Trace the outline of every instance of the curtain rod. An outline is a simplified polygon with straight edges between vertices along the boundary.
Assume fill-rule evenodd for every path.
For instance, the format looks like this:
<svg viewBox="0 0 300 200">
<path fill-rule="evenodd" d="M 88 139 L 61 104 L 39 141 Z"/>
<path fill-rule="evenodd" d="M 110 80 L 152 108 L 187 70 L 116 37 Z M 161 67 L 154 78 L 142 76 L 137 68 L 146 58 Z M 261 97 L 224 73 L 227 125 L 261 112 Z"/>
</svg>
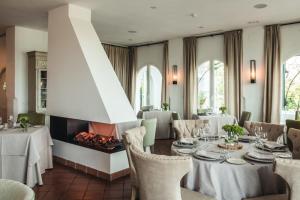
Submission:
<svg viewBox="0 0 300 200">
<path fill-rule="evenodd" d="M 194 37 L 198 38 L 196 39 L 206 37 L 211 37 L 221 35 L 223 35 L 227 32 L 236 31 L 242 31 L 242 29 L 236 29 L 232 30 L 226 31 L 214 33 L 205 35 L 200 35 Z"/>
<path fill-rule="evenodd" d="M 128 47 L 138 47 L 149 46 L 158 44 L 162 44 L 168 41 L 166 40 L 162 41 L 150 43 L 148 43 L 137 45 L 133 45 Z"/>
<path fill-rule="evenodd" d="M 128 48 L 128 46 L 125 46 L 113 44 L 103 42 L 100 44 L 110 45 L 111 46 L 123 48 Z"/>
<path fill-rule="evenodd" d="M 300 24 L 300 21 L 296 21 L 287 23 L 278 24 L 281 26 L 285 26 L 289 25 Z"/>
</svg>

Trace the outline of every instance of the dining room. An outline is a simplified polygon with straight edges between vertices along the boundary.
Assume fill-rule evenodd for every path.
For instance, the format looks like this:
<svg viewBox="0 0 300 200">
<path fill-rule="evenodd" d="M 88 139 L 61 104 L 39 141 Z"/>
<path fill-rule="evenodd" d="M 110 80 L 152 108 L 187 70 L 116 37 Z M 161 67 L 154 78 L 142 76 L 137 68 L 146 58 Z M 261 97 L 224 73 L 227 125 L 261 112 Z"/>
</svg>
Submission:
<svg viewBox="0 0 300 200">
<path fill-rule="evenodd" d="M 18 1 L 1 0 L 0 8 L 0 200 L 202 200 L 299 200 L 300 179 L 300 17 L 299 12 L 300 2 L 292 1 L 244 0 L 217 1 L 201 0 L 184 1 L 176 0 L 133 0 L 129 2 L 113 0 L 55 1 L 22 0 Z"/>
</svg>

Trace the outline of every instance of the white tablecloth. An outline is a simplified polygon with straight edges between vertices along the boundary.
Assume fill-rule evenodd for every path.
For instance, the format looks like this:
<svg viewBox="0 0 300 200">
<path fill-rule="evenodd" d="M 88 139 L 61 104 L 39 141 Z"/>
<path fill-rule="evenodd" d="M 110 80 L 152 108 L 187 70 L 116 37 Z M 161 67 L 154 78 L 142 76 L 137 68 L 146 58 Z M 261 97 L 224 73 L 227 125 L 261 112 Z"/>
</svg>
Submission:
<svg viewBox="0 0 300 200">
<path fill-rule="evenodd" d="M 22 129 L 11 129 L 0 131 L 0 178 L 6 179 L 10 179 L 22 182 L 32 187 L 36 184 L 43 185 L 41 174 L 45 172 L 45 169 L 53 168 L 52 157 L 52 146 L 53 144 L 48 127 L 44 126 L 39 128 L 29 128 L 27 132 L 23 132 Z"/>
<path fill-rule="evenodd" d="M 226 114 L 218 114 L 214 115 L 209 115 L 205 116 L 193 115 L 193 119 L 209 120 L 210 130 L 210 132 L 214 135 L 221 135 L 225 134 L 225 132 L 222 128 L 224 125 L 229 124 L 233 124 L 237 122 L 236 118 L 234 116 Z"/>
<path fill-rule="evenodd" d="M 157 120 L 156 137 L 154 138 L 159 139 L 168 139 L 171 137 L 170 134 L 170 125 L 172 116 L 172 112 L 170 111 L 145 111 L 147 112 L 143 112 L 143 119 L 151 119 L 156 118 Z"/>
<path fill-rule="evenodd" d="M 273 164 L 266 164 L 256 163 L 252 165 L 248 163 L 243 165 L 235 165 L 227 163 L 213 162 L 200 160 L 193 157 L 193 170 L 184 177 L 184 187 L 185 187 L 191 190 L 198 191 L 204 194 L 214 197 L 218 200 L 241 200 L 242 198 L 246 198 L 269 194 L 275 194 L 284 188 L 284 184 L 273 172 Z M 249 148 L 249 144 L 242 143 L 244 146 L 242 150 L 234 151 L 230 153 L 230 157 L 241 158 L 246 153 Z M 212 142 L 204 149 L 216 151 L 221 149 L 216 146 L 220 141 Z M 180 154 L 176 151 L 176 147 L 172 146 L 172 152 L 175 154 Z"/>
</svg>

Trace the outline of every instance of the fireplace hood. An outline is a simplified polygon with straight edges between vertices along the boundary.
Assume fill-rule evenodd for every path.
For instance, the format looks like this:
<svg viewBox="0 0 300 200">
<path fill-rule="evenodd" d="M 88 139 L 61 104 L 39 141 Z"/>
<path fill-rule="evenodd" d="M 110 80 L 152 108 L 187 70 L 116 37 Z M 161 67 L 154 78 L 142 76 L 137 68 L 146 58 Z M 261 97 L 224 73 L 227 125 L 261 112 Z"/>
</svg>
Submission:
<svg viewBox="0 0 300 200">
<path fill-rule="evenodd" d="M 104 50 L 93 26 L 91 22 L 91 10 L 89 9 L 70 4 L 68 4 L 49 11 L 48 22 L 48 83 L 47 114 L 55 116 L 105 123 L 119 123 L 133 121 L 137 120 L 135 114 L 123 89 Z"/>
</svg>

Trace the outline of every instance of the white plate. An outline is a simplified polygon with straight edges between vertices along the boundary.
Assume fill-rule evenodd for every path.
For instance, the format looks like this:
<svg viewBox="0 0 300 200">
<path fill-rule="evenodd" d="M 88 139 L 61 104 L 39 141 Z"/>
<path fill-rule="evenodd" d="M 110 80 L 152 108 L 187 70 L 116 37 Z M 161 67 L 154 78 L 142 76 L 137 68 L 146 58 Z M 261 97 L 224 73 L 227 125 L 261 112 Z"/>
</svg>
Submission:
<svg viewBox="0 0 300 200">
<path fill-rule="evenodd" d="M 39 128 L 43 127 L 43 125 L 34 125 L 33 128 Z"/>
<path fill-rule="evenodd" d="M 178 152 L 182 154 L 190 154 L 194 153 L 195 150 L 191 149 L 177 149 L 177 153 Z"/>
<path fill-rule="evenodd" d="M 244 160 L 239 158 L 228 158 L 226 161 L 231 164 L 240 165 L 241 165 L 248 163 Z"/>
<path fill-rule="evenodd" d="M 288 153 L 274 153 L 275 156 L 281 158 L 292 158 L 292 155 Z"/>
</svg>

